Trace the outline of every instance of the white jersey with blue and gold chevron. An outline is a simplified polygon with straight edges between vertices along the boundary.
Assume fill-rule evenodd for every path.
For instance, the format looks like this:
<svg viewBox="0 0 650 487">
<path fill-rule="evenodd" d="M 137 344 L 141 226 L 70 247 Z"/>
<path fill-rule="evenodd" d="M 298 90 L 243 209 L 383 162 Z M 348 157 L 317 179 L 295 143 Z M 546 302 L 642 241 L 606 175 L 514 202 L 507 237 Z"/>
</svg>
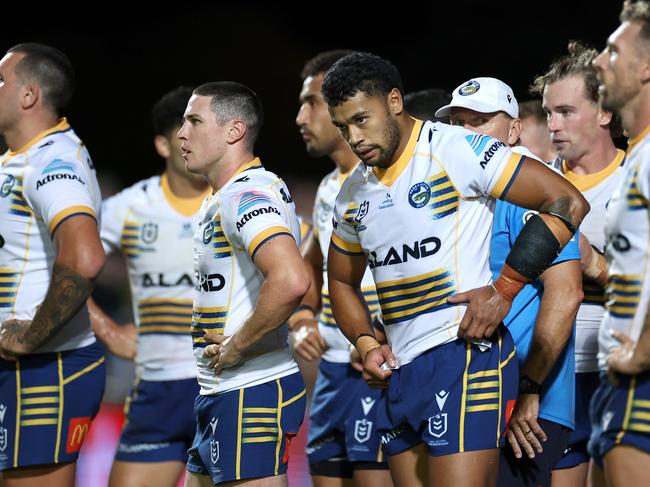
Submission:
<svg viewBox="0 0 650 487">
<path fill-rule="evenodd" d="M 406 364 L 425 351 L 456 339 L 457 330 L 466 306 L 452 306 L 446 299 L 455 293 L 490 284 L 491 276 L 488 260 L 494 201 L 505 194 L 519 169 L 523 156 L 514 153 L 500 141 L 457 127 L 417 120 L 407 145 L 397 161 L 388 169 L 370 168 L 361 163 L 344 183 L 337 198 L 332 246 L 337 250 L 355 255 L 366 255 L 375 281 L 387 337 L 400 363 Z"/>
<path fill-rule="evenodd" d="M 605 227 L 606 207 L 610 199 L 621 183 L 623 177 L 625 153 L 617 149 L 617 154 L 607 167 L 596 173 L 585 175 L 576 174 L 567 167 L 566 162 L 559 158 L 552 162 L 552 166 L 563 174 L 572 184 L 578 188 L 590 204 L 591 209 L 580 225 L 580 231 L 599 252 L 604 253 L 605 249 Z M 605 289 L 594 281 L 583 277 L 583 287 L 584 297 L 577 314 L 576 321 L 576 340 L 575 364 L 577 373 L 594 372 L 598 370 L 598 332 L 605 310 Z"/>
<path fill-rule="evenodd" d="M 266 241 L 278 235 L 291 235 L 299 245 L 300 239 L 300 226 L 296 216 L 294 203 L 284 182 L 273 173 L 265 170 L 257 158 L 240 168 L 222 188 L 204 201 L 200 212 L 198 229 L 194 238 L 194 268 L 197 281 L 195 290 L 192 323 L 192 337 L 202 395 L 216 394 L 264 383 L 297 372 L 297 368 L 288 345 L 288 327 L 286 323 L 267 335 L 257 347 L 261 352 L 250 351 L 253 356 L 236 367 L 225 369 L 217 377 L 208 365 L 210 360 L 203 358 L 203 349 L 208 344 L 204 338 L 206 332 L 218 333 L 230 336 L 237 331 L 254 309 L 264 279 L 254 262 L 255 254 Z"/>
<path fill-rule="evenodd" d="M 327 257 L 333 228 L 332 223 L 335 201 L 341 186 L 348 174 L 341 173 L 338 168 L 323 178 L 319 186 L 316 194 L 313 215 L 314 229 L 323 257 L 322 309 L 318 317 L 320 333 L 328 346 L 322 358 L 330 362 L 341 363 L 349 363 L 349 347 L 350 343 L 338 327 L 334 318 L 328 290 L 327 273 Z M 362 281 L 362 290 L 371 314 L 373 315 L 379 310 L 379 304 L 371 272 L 367 268 Z"/>
<path fill-rule="evenodd" d="M 198 224 L 198 213 L 202 201 L 210 190 L 198 197 L 185 199 L 176 197 L 170 189 L 167 176 L 163 174 L 139 182 L 104 201 L 102 208 L 101 239 L 107 253 L 117 249 L 121 250 L 126 257 L 135 323 L 138 329 L 138 346 L 136 358 L 137 376 L 146 381 L 167 381 L 191 378 L 197 376 L 190 335 L 194 286 L 193 255 L 193 237 Z"/>
<path fill-rule="evenodd" d="M 650 245 L 650 125 L 640 135 L 629 141 L 626 158 L 625 169 L 621 184 L 607 205 L 606 220 L 606 254 L 609 265 L 609 277 L 606 289 L 607 298 L 606 309 L 598 334 L 599 345 L 598 362 L 599 368 L 605 369 L 607 356 L 611 349 L 621 344 L 610 335 L 609 330 L 620 330 L 633 340 L 637 341 L 644 326 L 650 299 Z"/>
<path fill-rule="evenodd" d="M 2 223 L 0 227 L 0 322 L 11 319 L 31 320 L 45 296 L 50 283 L 52 269 L 56 255 L 52 237 L 59 225 L 68 218 L 77 215 L 88 215 L 97 220 L 100 211 L 101 197 L 93 164 L 87 150 L 64 118 L 57 125 L 39 135 L 18 151 L 5 153 L 0 159 L 0 214 Z M 87 307 L 83 306 L 77 314 L 35 353 L 71 350 L 92 344 L 96 340 L 91 330 Z"/>
</svg>

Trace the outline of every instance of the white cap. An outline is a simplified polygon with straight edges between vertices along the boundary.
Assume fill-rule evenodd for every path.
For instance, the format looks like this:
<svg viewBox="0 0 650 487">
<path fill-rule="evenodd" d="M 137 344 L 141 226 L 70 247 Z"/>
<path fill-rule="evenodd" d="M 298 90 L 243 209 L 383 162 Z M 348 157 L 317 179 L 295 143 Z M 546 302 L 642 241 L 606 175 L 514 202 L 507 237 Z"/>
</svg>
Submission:
<svg viewBox="0 0 650 487">
<path fill-rule="evenodd" d="M 519 114 L 518 105 L 517 101 L 511 88 L 503 82 L 495 78 L 485 77 L 478 77 L 470 80 L 460 85 L 453 91 L 451 102 L 436 111 L 435 116 L 439 118 L 449 116 L 450 109 L 454 107 L 459 107 L 469 109 L 481 113 L 490 113 L 502 111 L 506 113 L 513 118 L 518 118 Z"/>
</svg>

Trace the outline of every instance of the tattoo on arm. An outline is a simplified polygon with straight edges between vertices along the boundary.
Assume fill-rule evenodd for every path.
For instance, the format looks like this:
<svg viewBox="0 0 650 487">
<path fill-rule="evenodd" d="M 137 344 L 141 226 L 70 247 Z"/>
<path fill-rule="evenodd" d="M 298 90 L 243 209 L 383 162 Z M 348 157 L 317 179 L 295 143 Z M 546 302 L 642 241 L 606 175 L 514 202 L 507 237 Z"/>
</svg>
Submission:
<svg viewBox="0 0 650 487">
<path fill-rule="evenodd" d="M 79 311 L 86 301 L 92 289 L 92 282 L 76 273 L 66 266 L 55 262 L 53 268 L 51 282 L 44 300 L 33 319 L 30 326 L 25 329 L 19 341 L 34 350 L 47 341 Z"/>
<path fill-rule="evenodd" d="M 572 234 L 574 234 L 577 228 L 579 223 L 576 219 L 575 215 L 572 214 L 571 207 L 571 199 L 568 197 L 562 197 L 547 205 L 543 205 L 540 209 L 540 212 L 549 214 L 557 217 L 562 221 Z"/>
</svg>

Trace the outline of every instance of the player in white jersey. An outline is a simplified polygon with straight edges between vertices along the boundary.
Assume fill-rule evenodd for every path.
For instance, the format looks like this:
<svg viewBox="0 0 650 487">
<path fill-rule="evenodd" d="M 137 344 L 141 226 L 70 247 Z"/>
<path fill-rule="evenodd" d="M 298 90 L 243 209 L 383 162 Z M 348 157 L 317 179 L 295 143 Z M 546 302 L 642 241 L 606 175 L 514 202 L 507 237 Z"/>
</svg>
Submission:
<svg viewBox="0 0 650 487">
<path fill-rule="evenodd" d="M 154 145 L 159 155 L 165 159 L 165 169 L 162 175 L 143 180 L 104 201 L 102 208 L 101 237 L 106 253 L 120 249 L 127 261 L 134 316 L 138 332 L 135 380 L 132 393 L 125 405 L 126 419 L 108 484 L 115 487 L 142 486 L 175 486 L 187 460 L 187 450 L 191 445 L 195 430 L 193 403 L 198 391 L 190 331 L 194 288 L 193 263 L 193 236 L 198 224 L 198 211 L 210 188 L 204 177 L 187 172 L 176 134 L 182 123 L 184 111 L 193 89 L 188 87 L 179 87 L 163 96 L 153 107 Z M 96 304 L 91 304 L 91 319 L 100 339 L 110 341 L 120 337 L 121 326 L 115 325 Z"/>
<path fill-rule="evenodd" d="M 550 267 L 541 274 L 538 282 L 526 287 L 518 297 L 504 321 L 514 339 L 520 368 L 520 386 L 516 406 L 512 413 L 506 433 L 509 443 L 501 452 L 498 485 L 545 487 L 551 485 L 552 469 L 562 455 L 568 443 L 570 430 L 574 427 L 574 343 L 573 339 L 574 321 L 582 296 L 582 282 L 580 270 L 580 255 L 577 238 L 574 237 Z M 479 77 L 467 81 L 455 88 L 451 103 L 437 111 L 438 115 L 449 114 L 451 123 L 500 140 L 510 146 L 514 152 L 537 158 L 524 147 L 518 146 L 522 125 L 517 101 L 512 90 L 506 83 L 494 78 Z M 504 201 L 496 201 L 490 249 L 490 262 L 493 273 L 498 275 L 507 254 L 522 228 L 522 223 L 531 212 Z"/>
<path fill-rule="evenodd" d="M 61 113 L 72 96 L 74 77 L 72 66 L 64 54 L 50 46 L 29 43 L 13 46 L 0 61 L 0 130 L 10 150 L 0 158 L 0 439 L 0 466 L 5 487 L 35 485 L 42 482 L 55 487 L 74 485 L 76 460 L 92 419 L 98 410 L 104 387 L 104 355 L 92 332 L 85 302 L 105 259 L 97 228 L 101 199 L 93 164 L 87 150 Z"/>
<path fill-rule="evenodd" d="M 621 25 L 608 37 L 607 46 L 594 62 L 600 81 L 600 101 L 603 108 L 618 113 L 629 140 L 623 181 L 607 206 L 606 227 L 606 253 L 609 266 L 606 311 L 599 332 L 599 367 L 602 372 L 600 384 L 591 402 L 592 434 L 589 444 L 590 453 L 599 464 L 604 465 L 604 478 L 611 487 L 647 484 L 647 466 L 650 461 L 650 327 L 648 315 L 650 306 L 650 273 L 648 269 L 650 219 L 650 2 L 642 0 L 637 2 L 625 1 L 620 17 Z"/>
<path fill-rule="evenodd" d="M 312 478 L 316 487 L 332 487 L 346 485 L 346 478 L 354 478 L 355 485 L 391 485 L 390 473 L 382 451 L 376 424 L 377 403 L 381 400 L 381 391 L 369 387 L 350 363 L 349 342 L 337 327 L 332 311 L 327 284 L 326 259 L 332 232 L 332 219 L 335 200 L 342 183 L 359 161 L 332 123 L 321 93 L 321 86 L 324 75 L 331 65 L 352 51 L 339 50 L 323 52 L 307 62 L 302 72 L 303 84 L 300 96 L 301 105 L 296 120 L 310 156 L 330 156 L 336 165 L 336 169 L 324 177 L 317 190 L 313 213 L 314 235 L 305 245 L 305 261 L 311 268 L 313 277 L 311 289 L 290 321 L 295 349 L 299 356 L 307 360 L 321 359 L 310 411 L 310 425 L 307 449 Z M 361 288 L 370 311 L 374 315 L 379 307 L 371 273 L 366 269 Z M 320 309 L 317 321 L 314 311 Z"/>
<path fill-rule="evenodd" d="M 580 226 L 583 260 L 586 265 L 595 257 L 601 263 L 590 270 L 586 266 L 582 284 L 584 297 L 576 318 L 575 381 L 576 400 L 575 427 L 565 453 L 556 466 L 553 476 L 553 486 L 584 486 L 587 480 L 589 459 L 587 445 L 591 430 L 589 418 L 589 402 L 598 384 L 597 346 L 597 333 L 604 311 L 605 299 L 603 287 L 607 276 L 603 255 L 605 248 L 605 213 L 608 202 L 620 184 L 624 168 L 624 152 L 616 149 L 612 138 L 620 135 L 620 121 L 610 112 L 602 109 L 598 103 L 598 79 L 592 63 L 598 52 L 574 41 L 568 44 L 568 54 L 555 61 L 543 75 L 536 77 L 532 90 L 543 97 L 543 107 L 547 114 L 548 126 L 555 150 L 560 156 L 550 163 L 581 191 L 590 204 L 591 210 Z"/>
<path fill-rule="evenodd" d="M 262 125 L 262 109 L 257 97 L 249 88 L 235 82 L 213 82 L 199 86 L 190 99 L 184 116 L 185 121 L 178 134 L 188 170 L 206 177 L 214 192 L 203 203 L 194 240 L 194 261 L 196 280 L 191 331 L 201 391 L 195 402 L 197 429 L 187 466 L 186 485 L 190 487 L 218 484 L 230 485 L 246 478 L 246 485 L 285 486 L 289 442 L 298 432 L 305 410 L 305 388 L 288 345 L 287 319 L 299 304 L 311 283 L 299 251 L 300 230 L 293 201 L 283 181 L 263 167 L 260 160 L 253 155 L 254 144 Z"/>
<path fill-rule="evenodd" d="M 570 239 L 589 206 L 573 186 L 539 162 L 514 153 L 500 141 L 461 128 L 412 119 L 403 109 L 400 74 L 389 62 L 368 53 L 354 53 L 338 61 L 326 74 L 322 90 L 333 121 L 362 162 L 344 182 L 336 202 L 334 230 L 328 258 L 329 289 L 338 325 L 364 358 L 364 374 L 369 380 L 389 382 L 385 406 L 380 415 L 380 431 L 404 445 L 403 453 L 428 447 L 429 485 L 495 485 L 499 451 L 507 418 L 506 402 L 514 403 L 518 377 L 514 346 L 509 333 L 500 323 L 517 293 L 546 268 Z M 494 285 L 489 285 L 488 246 L 494 198 L 501 197 L 541 212 L 529 218 Z M 365 304 L 359 299 L 358 288 L 365 264 L 371 265 L 389 345 L 380 345 L 373 336 Z M 417 478 L 401 478 L 399 485 L 418 485 Z M 402 453 L 395 452 L 389 460 L 399 462 Z"/>
</svg>

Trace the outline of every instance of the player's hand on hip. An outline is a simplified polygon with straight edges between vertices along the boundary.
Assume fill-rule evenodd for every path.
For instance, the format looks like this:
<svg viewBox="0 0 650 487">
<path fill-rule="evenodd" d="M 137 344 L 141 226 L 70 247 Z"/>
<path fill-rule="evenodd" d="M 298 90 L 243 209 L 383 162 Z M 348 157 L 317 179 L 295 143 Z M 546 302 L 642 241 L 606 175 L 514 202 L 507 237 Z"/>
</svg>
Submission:
<svg viewBox="0 0 650 487">
<path fill-rule="evenodd" d="M 458 336 L 461 338 L 478 340 L 491 337 L 499 325 L 510 309 L 511 303 L 494 290 L 493 286 L 485 286 L 474 289 L 451 296 L 447 299 L 449 303 L 456 304 L 467 303 L 467 308 L 459 327 Z"/>
<path fill-rule="evenodd" d="M 226 337 L 224 335 L 213 333 L 206 333 L 204 337 L 206 341 L 214 342 L 206 347 L 202 355 L 206 358 L 210 358 L 209 367 L 214 369 L 215 375 L 218 375 L 223 369 L 237 365 L 242 360 L 243 355 L 234 345 L 232 341 L 232 336 Z"/>
<path fill-rule="evenodd" d="M 608 375 L 611 382 L 617 385 L 618 381 L 616 374 L 635 375 L 641 373 L 648 368 L 641 359 L 638 353 L 635 353 L 636 349 L 636 342 L 629 337 L 625 333 L 618 331 L 610 330 L 610 334 L 622 345 L 612 349 L 607 357 Z"/>
<path fill-rule="evenodd" d="M 314 319 L 304 319 L 297 322 L 294 330 L 290 333 L 290 343 L 293 350 L 302 358 L 309 361 L 317 359 L 324 353 L 327 348 L 326 343 L 319 332 L 318 327 L 318 322 Z"/>
<path fill-rule="evenodd" d="M 520 394 L 508 424 L 506 435 L 516 457 L 517 458 L 522 458 L 522 448 L 530 459 L 534 458 L 536 453 L 542 453 L 543 449 L 541 443 L 547 440 L 545 433 L 538 423 L 539 405 L 539 395 L 535 394 Z"/>
<path fill-rule="evenodd" d="M 0 356 L 6 360 L 16 360 L 18 356 L 32 351 L 32 347 L 30 346 L 22 339 L 27 329 L 31 323 L 31 320 L 14 320 L 4 321 L 0 326 Z"/>
<path fill-rule="evenodd" d="M 363 372 L 363 363 L 361 355 L 357 349 L 354 345 L 350 345 L 349 351 L 350 363 L 353 369 L 361 373 Z"/>
<path fill-rule="evenodd" d="M 398 363 L 396 358 L 392 352 L 389 345 L 382 345 L 367 352 L 363 361 L 363 371 L 362 376 L 371 388 L 388 388 L 388 381 L 392 374 L 391 369 L 398 368 Z"/>
</svg>

